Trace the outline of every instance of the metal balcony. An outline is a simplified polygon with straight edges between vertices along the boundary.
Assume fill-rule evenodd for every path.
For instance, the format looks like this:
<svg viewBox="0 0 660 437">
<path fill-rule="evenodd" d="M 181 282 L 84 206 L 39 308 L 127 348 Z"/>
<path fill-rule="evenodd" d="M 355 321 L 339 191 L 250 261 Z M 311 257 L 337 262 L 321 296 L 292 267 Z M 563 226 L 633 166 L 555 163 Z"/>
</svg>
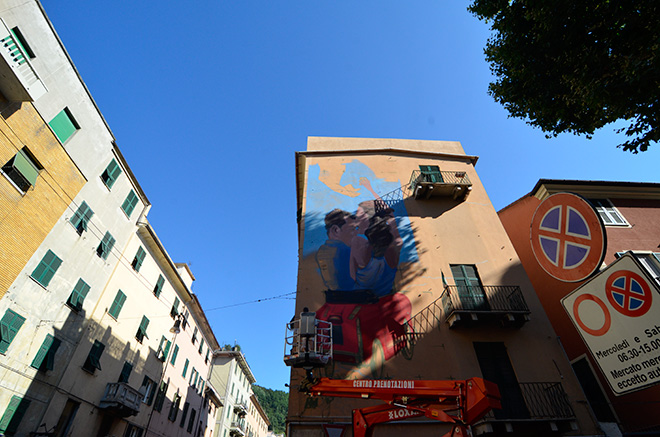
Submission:
<svg viewBox="0 0 660 437">
<path fill-rule="evenodd" d="M 41 80 L 30 63 L 26 54 L 12 32 L 1 19 L 0 22 L 0 91 L 8 100 L 15 101 L 33 101 L 47 92 L 46 86 Z"/>
<path fill-rule="evenodd" d="M 131 387 L 126 383 L 117 383 L 108 383 L 104 394 L 99 404 L 100 409 L 108 409 L 112 410 L 121 417 L 133 416 L 139 413 L 142 397 L 138 390 Z"/>
<path fill-rule="evenodd" d="M 558 432 L 576 431 L 577 427 L 574 413 L 567 396 L 560 382 L 534 382 L 532 383 L 521 383 L 517 386 L 510 387 L 502 393 L 502 409 L 489 412 L 483 419 L 474 426 L 475 434 L 513 432 L 517 430 L 531 435 L 539 432 L 543 429 Z"/>
<path fill-rule="evenodd" d="M 443 308 L 444 320 L 451 328 L 478 323 L 499 322 L 502 326 L 513 327 L 519 327 L 529 320 L 530 311 L 522 294 L 520 287 L 516 286 L 446 286 L 441 298 L 441 304 Z"/>
<path fill-rule="evenodd" d="M 456 200 L 464 200 L 468 195 L 472 188 L 472 184 L 465 171 L 427 171 L 415 170 L 412 174 L 408 185 L 415 199 L 428 199 L 432 197 L 450 197 Z"/>
<path fill-rule="evenodd" d="M 230 428 L 230 435 L 234 436 L 243 437 L 245 436 L 245 427 L 243 423 L 244 422 L 232 422 Z"/>
<path fill-rule="evenodd" d="M 240 418 L 241 417 L 244 417 L 247 413 L 247 405 L 244 403 L 234 404 L 234 412 L 238 414 Z"/>
</svg>

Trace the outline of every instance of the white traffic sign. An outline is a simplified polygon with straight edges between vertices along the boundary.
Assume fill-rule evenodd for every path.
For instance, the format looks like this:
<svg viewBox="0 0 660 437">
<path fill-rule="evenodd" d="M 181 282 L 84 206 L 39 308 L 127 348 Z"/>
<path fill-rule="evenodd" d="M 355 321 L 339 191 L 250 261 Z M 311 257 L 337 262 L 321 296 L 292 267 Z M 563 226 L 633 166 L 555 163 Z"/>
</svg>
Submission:
<svg viewBox="0 0 660 437">
<path fill-rule="evenodd" d="M 562 304 L 577 329 L 615 394 L 621 395 L 660 383 L 660 290 L 655 282 L 645 271 L 632 254 L 627 253 L 584 284 L 562 299 Z"/>
</svg>

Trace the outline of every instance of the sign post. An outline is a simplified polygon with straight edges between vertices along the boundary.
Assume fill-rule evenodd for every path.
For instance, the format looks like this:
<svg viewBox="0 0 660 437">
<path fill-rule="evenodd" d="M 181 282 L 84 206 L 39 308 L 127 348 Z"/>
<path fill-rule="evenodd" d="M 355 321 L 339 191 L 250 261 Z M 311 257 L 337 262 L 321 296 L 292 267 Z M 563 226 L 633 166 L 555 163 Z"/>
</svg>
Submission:
<svg viewBox="0 0 660 437">
<path fill-rule="evenodd" d="M 655 281 L 651 279 L 633 256 L 627 253 L 591 279 L 562 299 L 562 304 L 604 375 L 614 393 L 620 395 L 645 388 L 660 382 L 660 290 Z"/>
</svg>

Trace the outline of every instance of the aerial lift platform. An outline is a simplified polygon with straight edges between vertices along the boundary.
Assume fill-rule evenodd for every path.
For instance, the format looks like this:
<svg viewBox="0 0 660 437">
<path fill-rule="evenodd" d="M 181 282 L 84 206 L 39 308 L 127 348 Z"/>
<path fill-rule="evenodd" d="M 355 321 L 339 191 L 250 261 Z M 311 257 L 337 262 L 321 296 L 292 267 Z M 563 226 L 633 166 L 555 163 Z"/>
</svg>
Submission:
<svg viewBox="0 0 660 437">
<path fill-rule="evenodd" d="M 317 320 L 316 313 L 305 310 L 287 325 L 287 330 L 284 361 L 288 366 L 305 369 L 307 375 L 300 385 L 299 390 L 311 396 L 322 396 L 381 400 L 383 404 L 352 410 L 353 437 L 371 437 L 377 424 L 419 417 L 424 417 L 446 423 L 452 423 L 452 429 L 443 437 L 461 437 L 471 435 L 469 427 L 494 408 L 501 408 L 500 395 L 497 385 L 479 378 L 447 381 L 417 380 L 348 380 L 313 377 L 313 369 L 323 367 L 329 363 L 332 358 L 332 325 L 329 321 Z"/>
</svg>

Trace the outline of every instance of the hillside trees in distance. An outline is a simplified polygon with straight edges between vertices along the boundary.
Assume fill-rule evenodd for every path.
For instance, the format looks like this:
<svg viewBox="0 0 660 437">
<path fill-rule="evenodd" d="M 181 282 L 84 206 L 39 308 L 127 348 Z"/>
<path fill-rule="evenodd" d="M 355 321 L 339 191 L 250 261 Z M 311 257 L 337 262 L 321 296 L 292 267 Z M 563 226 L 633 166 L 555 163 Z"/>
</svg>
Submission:
<svg viewBox="0 0 660 437">
<path fill-rule="evenodd" d="M 256 385 L 252 386 L 254 392 L 272 424 L 273 431 L 276 433 L 285 433 L 285 422 L 288 410 L 288 393 L 280 390 L 274 390 Z"/>
</svg>

